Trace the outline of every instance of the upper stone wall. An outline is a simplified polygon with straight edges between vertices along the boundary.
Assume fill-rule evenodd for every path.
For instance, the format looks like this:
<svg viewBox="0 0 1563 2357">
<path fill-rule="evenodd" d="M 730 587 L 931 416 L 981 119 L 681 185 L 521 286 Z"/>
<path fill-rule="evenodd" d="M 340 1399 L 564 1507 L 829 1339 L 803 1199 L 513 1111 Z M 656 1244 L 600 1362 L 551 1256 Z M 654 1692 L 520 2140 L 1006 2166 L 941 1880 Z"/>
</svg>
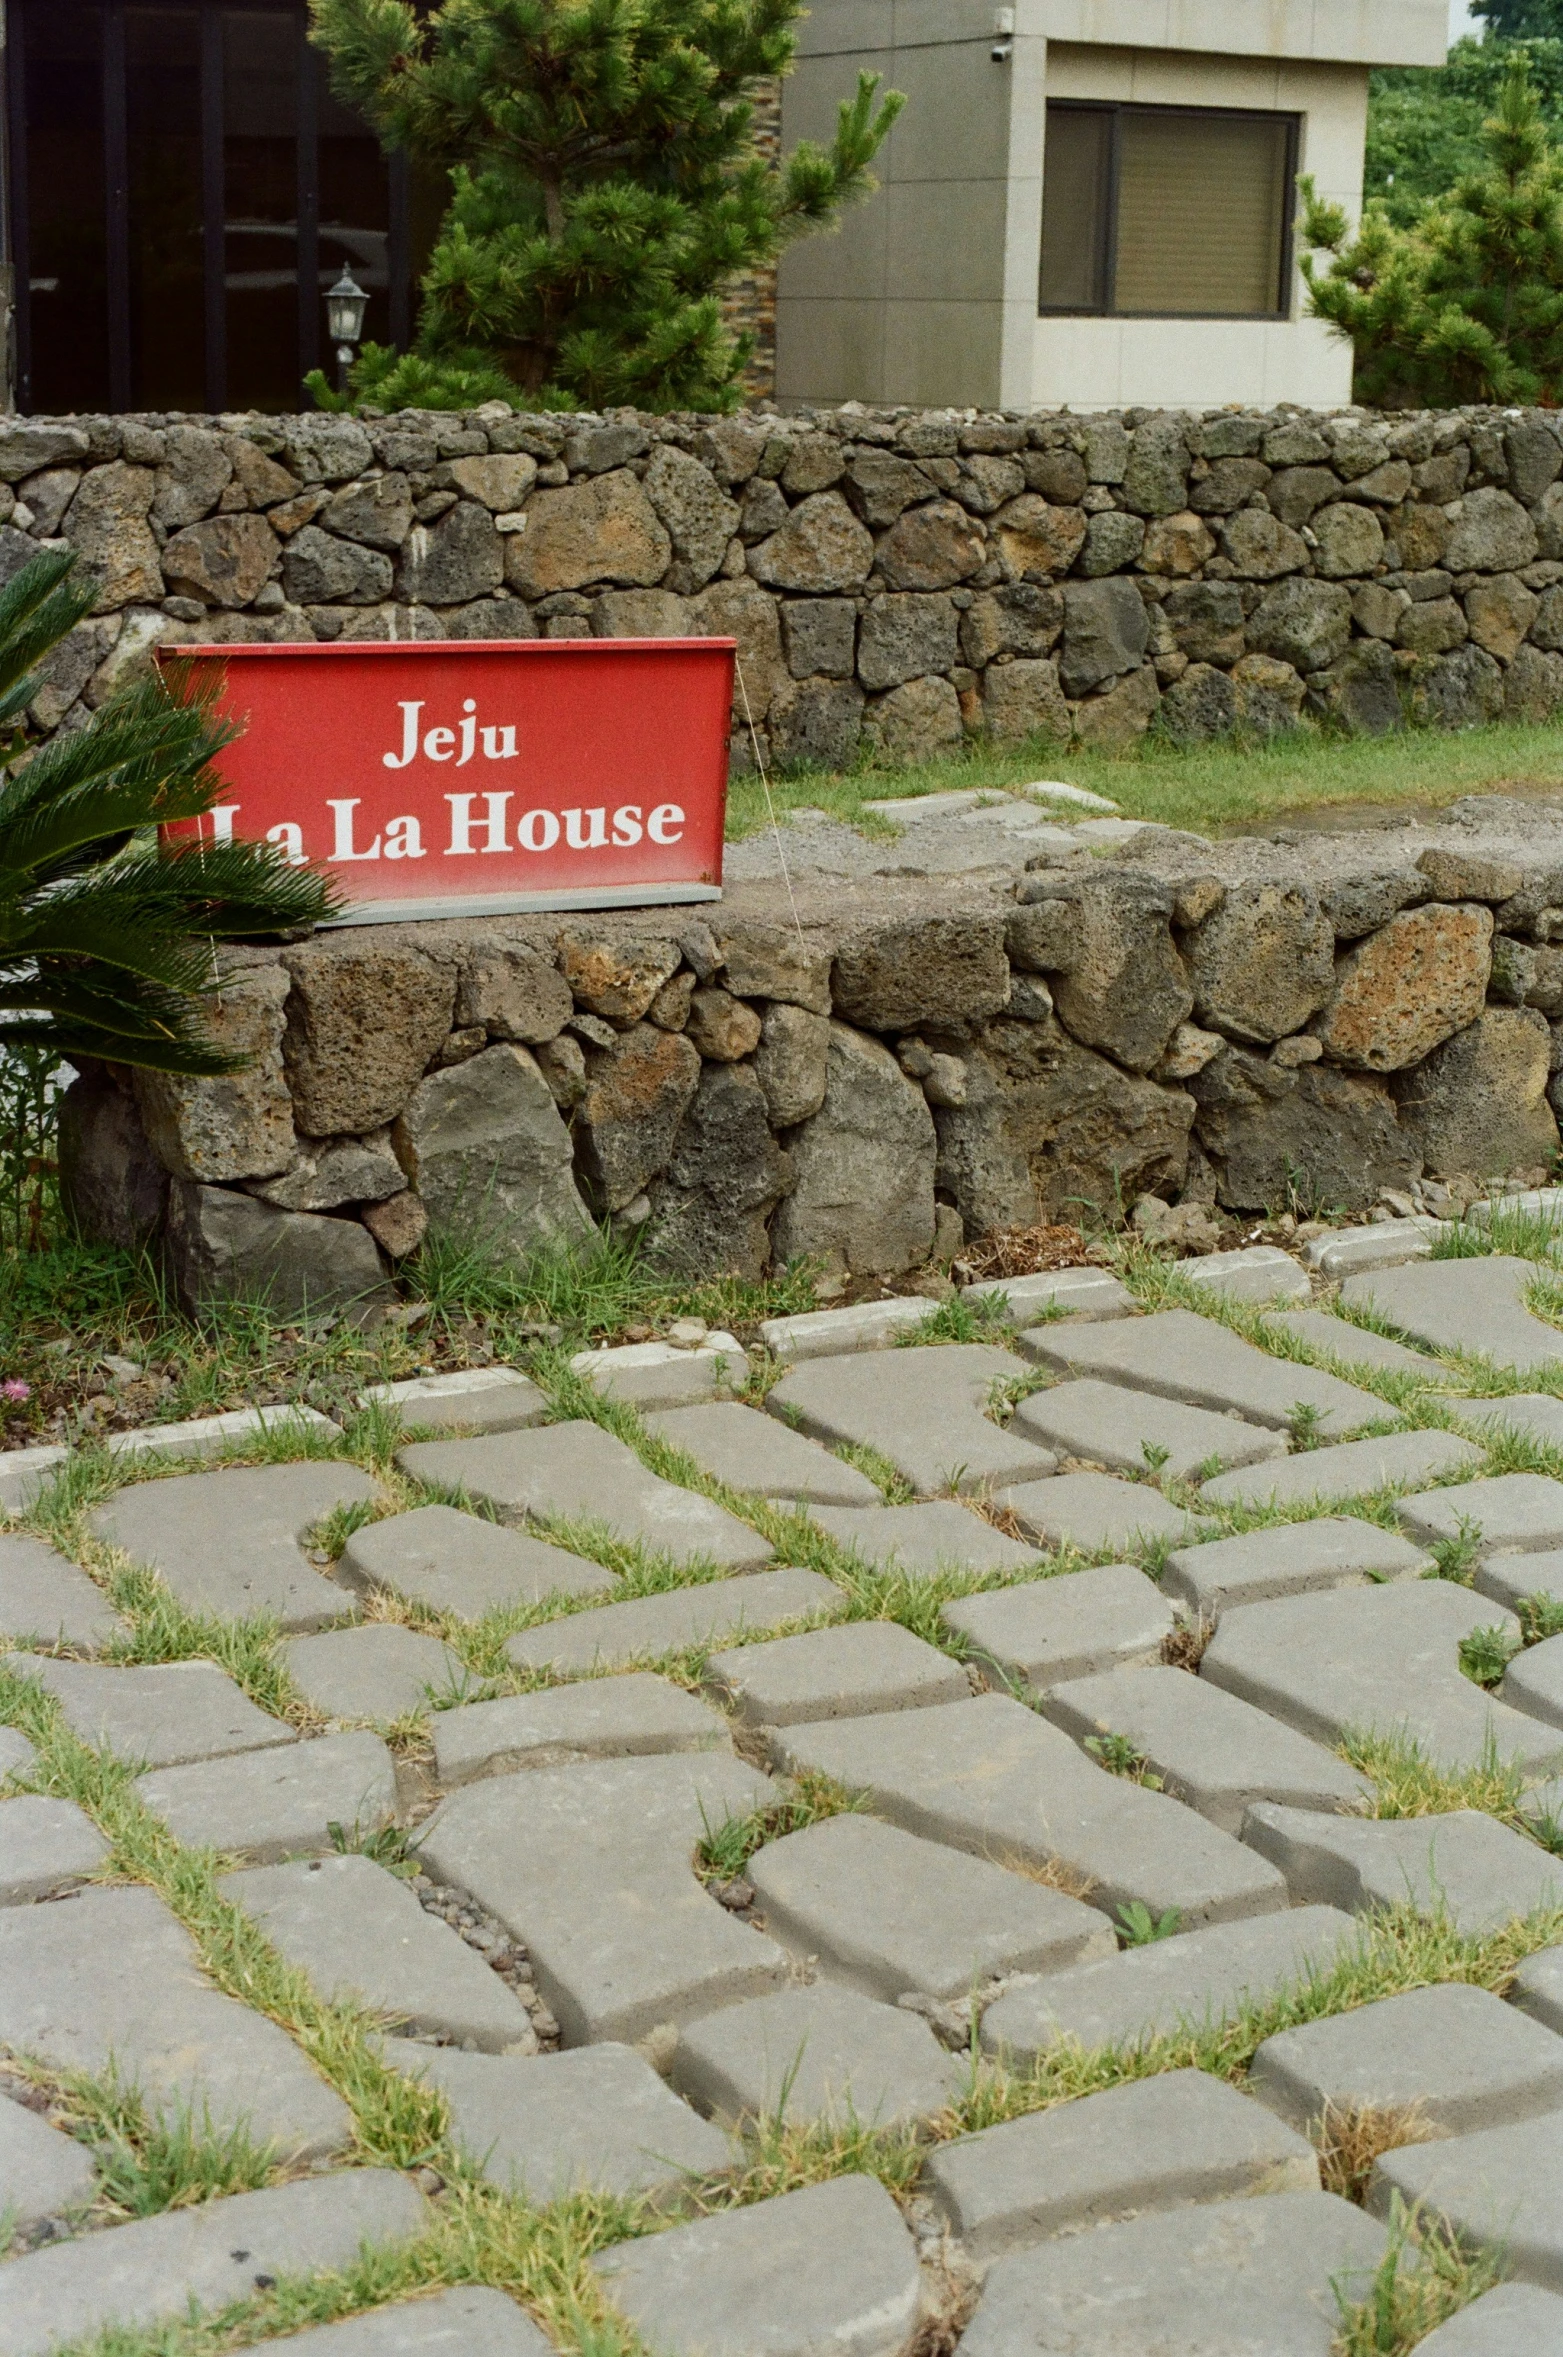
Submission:
<svg viewBox="0 0 1563 2357">
<path fill-rule="evenodd" d="M 0 424 L 0 579 L 43 543 L 74 545 L 102 580 L 97 612 L 52 657 L 31 717 L 37 730 L 75 725 L 160 642 L 415 637 L 734 635 L 761 744 L 778 763 L 845 764 L 863 745 L 896 762 L 951 750 L 968 734 L 1129 744 L 1155 720 L 1178 738 L 1286 729 L 1306 710 L 1355 730 L 1547 717 L 1563 700 L 1563 429 L 1555 412 L 1478 410 L 1392 415 L 1297 410 L 1021 415 L 843 409 L 736 417 L 522 416 L 493 405 L 469 414 L 24 418 Z"/>
</svg>

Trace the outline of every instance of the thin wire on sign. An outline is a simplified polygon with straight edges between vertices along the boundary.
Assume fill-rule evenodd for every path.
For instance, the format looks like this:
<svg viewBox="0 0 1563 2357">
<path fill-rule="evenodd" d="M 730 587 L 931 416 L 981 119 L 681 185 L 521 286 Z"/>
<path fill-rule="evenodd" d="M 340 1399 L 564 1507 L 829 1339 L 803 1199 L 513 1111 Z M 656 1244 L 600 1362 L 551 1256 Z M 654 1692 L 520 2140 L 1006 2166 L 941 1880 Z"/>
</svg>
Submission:
<svg viewBox="0 0 1563 2357">
<path fill-rule="evenodd" d="M 735 654 L 735 668 L 756 765 L 761 781 L 794 923 L 801 948 L 807 948 L 789 872 L 765 763 L 759 742 L 741 661 Z"/>
</svg>

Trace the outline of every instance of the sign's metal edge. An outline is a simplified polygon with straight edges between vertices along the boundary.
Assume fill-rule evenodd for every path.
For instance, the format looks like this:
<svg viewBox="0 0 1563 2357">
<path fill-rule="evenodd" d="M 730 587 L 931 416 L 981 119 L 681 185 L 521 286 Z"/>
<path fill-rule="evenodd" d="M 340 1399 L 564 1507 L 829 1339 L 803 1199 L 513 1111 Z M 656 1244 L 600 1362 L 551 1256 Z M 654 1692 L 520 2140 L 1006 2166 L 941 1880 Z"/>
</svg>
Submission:
<svg viewBox="0 0 1563 2357">
<path fill-rule="evenodd" d="M 325 922 L 319 929 L 340 929 L 355 925 L 558 911 L 578 911 L 616 907 L 662 906 L 721 900 L 724 891 L 720 885 L 674 882 L 662 885 L 628 885 L 501 895 L 481 895 L 356 904 Z"/>
</svg>

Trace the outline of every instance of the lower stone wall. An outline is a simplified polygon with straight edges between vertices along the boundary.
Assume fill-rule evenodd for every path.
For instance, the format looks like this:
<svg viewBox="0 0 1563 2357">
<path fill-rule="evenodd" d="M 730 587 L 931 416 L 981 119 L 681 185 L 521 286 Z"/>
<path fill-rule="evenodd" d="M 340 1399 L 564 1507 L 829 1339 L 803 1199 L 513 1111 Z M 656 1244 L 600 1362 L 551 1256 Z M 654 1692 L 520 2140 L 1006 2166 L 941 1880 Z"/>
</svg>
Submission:
<svg viewBox="0 0 1563 2357">
<path fill-rule="evenodd" d="M 638 1232 L 651 1260 L 676 1272 L 760 1274 L 805 1254 L 850 1277 L 898 1277 L 996 1230 L 1124 1212 L 1142 1196 L 1238 1211 L 1447 1207 L 1453 1181 L 1544 1172 L 1558 1149 L 1563 1057 L 1563 806 L 1473 801 L 1435 826 L 1297 842 L 1213 842 L 1151 826 L 1129 831 L 1108 857 L 1063 829 L 1045 864 L 928 881 L 885 877 L 801 889 L 797 916 L 772 886 L 741 886 L 716 908 L 369 928 L 238 955 L 213 1021 L 254 1059 L 237 1077 L 194 1081 L 91 1068 L 64 1098 L 61 1157 L 69 1200 L 88 1233 L 165 1248 L 185 1303 L 269 1284 L 286 1305 L 378 1298 L 431 1224 L 522 1257 L 548 1245 L 587 1246 L 604 1223 Z"/>
</svg>

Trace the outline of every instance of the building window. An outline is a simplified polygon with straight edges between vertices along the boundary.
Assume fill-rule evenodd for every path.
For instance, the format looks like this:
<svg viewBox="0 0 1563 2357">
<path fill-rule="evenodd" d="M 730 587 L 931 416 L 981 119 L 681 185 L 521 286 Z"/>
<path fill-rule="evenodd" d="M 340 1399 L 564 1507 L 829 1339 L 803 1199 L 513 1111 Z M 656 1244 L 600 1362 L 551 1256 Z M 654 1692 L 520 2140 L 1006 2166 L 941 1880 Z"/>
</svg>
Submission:
<svg viewBox="0 0 1563 2357">
<path fill-rule="evenodd" d="M 1298 118 L 1282 114 L 1048 101 L 1045 138 L 1040 303 L 1042 312 L 1183 317 L 1279 317 L 1289 313 L 1293 189 L 1296 175 Z"/>
</svg>

